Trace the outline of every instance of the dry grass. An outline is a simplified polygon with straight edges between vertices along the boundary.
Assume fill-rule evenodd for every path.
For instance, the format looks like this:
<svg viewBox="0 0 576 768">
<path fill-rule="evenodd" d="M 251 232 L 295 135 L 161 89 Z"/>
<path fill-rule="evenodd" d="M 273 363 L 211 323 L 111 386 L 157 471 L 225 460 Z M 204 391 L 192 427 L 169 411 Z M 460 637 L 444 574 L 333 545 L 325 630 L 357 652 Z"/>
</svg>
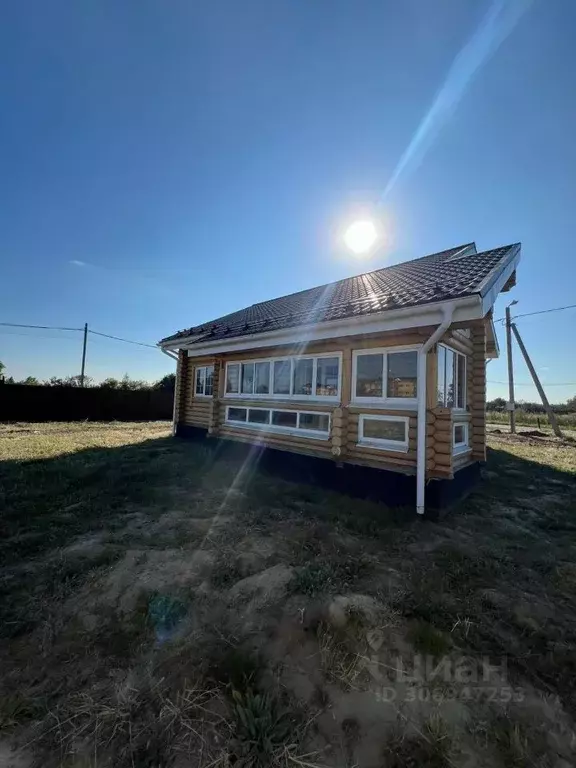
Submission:
<svg viewBox="0 0 576 768">
<path fill-rule="evenodd" d="M 463 766 L 471 754 L 494 766 L 575 764 L 569 741 L 576 713 L 576 592 L 576 448 L 568 441 L 493 435 L 485 483 L 441 523 L 401 519 L 382 506 L 270 477 L 249 461 L 216 456 L 208 447 L 171 439 L 166 424 L 0 425 L 0 667 L 0 732 L 24 745 L 37 766 L 197 766 L 343 766 Z M 437 710 L 428 701 L 411 703 L 391 672 L 398 655 L 409 665 L 415 652 L 437 658 L 507 658 L 507 686 L 524 692 L 524 701 L 457 699 Z M 387 706 L 379 696 L 383 686 L 392 686 L 399 698 Z M 538 721 L 547 739 L 525 724 Z M 486 723 L 468 732 L 464 723 Z"/>
</svg>

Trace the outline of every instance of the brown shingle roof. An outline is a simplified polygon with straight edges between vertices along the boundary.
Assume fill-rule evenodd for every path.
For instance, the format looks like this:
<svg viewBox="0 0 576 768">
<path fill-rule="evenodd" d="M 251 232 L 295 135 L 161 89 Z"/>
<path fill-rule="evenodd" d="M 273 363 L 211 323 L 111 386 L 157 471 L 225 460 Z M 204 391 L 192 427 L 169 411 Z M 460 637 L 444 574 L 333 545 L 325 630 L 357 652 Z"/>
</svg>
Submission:
<svg viewBox="0 0 576 768">
<path fill-rule="evenodd" d="M 403 307 L 414 306 L 480 293 L 481 285 L 493 270 L 497 271 L 519 244 L 508 245 L 477 254 L 474 242 L 420 258 L 256 304 L 209 322 L 179 332 L 163 339 L 161 343 L 169 342 L 195 335 L 194 343 L 238 337 L 291 327 L 347 318 Z"/>
</svg>

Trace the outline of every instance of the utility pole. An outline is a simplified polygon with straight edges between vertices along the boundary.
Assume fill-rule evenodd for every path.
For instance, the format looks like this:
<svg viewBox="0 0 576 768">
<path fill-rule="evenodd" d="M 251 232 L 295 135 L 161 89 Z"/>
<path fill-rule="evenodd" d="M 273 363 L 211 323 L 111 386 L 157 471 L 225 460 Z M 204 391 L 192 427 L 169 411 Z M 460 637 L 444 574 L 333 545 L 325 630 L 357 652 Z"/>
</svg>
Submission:
<svg viewBox="0 0 576 768">
<path fill-rule="evenodd" d="M 516 325 L 512 322 L 511 328 L 519 345 L 534 382 L 542 401 L 555 435 L 561 438 L 563 436 L 558 424 L 556 417 L 548 401 L 545 393 L 523 342 L 517 329 Z"/>
<path fill-rule="evenodd" d="M 83 343 L 82 360 L 80 379 L 80 386 L 84 388 L 85 376 L 85 369 L 86 353 L 88 333 L 88 324 L 85 322 L 84 329 Z"/>
<path fill-rule="evenodd" d="M 515 404 L 514 381 L 513 366 L 512 351 L 511 320 L 510 307 L 518 302 L 514 301 L 505 308 L 506 320 L 506 330 L 507 352 L 508 371 L 509 393 L 509 398 L 508 405 L 510 424 L 510 431 L 513 435 L 516 431 L 515 416 Z"/>
</svg>

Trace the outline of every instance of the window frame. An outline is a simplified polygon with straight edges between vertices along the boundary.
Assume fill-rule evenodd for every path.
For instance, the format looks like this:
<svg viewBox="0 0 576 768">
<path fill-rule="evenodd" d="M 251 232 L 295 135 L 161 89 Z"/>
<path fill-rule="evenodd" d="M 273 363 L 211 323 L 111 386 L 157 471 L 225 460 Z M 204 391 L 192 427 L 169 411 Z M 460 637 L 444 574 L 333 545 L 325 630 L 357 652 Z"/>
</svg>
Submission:
<svg viewBox="0 0 576 768">
<path fill-rule="evenodd" d="M 280 408 L 243 405 L 230 405 L 226 407 L 225 425 L 233 427 L 259 431 L 263 430 L 267 432 L 287 435 L 308 437 L 326 441 L 330 439 L 331 425 L 331 415 L 329 412 L 294 409 L 284 409 Z M 300 428 L 300 414 L 308 415 L 308 414 L 328 417 L 328 428 L 326 431 L 322 430 L 315 430 Z M 284 427 L 272 424 L 272 412 L 277 411 L 295 413 L 297 418 L 296 427 Z M 248 421 L 249 410 L 259 410 L 269 412 L 268 423 L 254 423 Z M 229 419 L 229 411 L 232 409 L 246 409 L 246 421 L 237 421 Z"/>
<path fill-rule="evenodd" d="M 417 355 L 422 345 L 405 345 L 401 346 L 370 348 L 353 350 L 352 363 L 351 405 L 358 406 L 373 406 L 404 410 L 417 410 L 419 385 L 418 380 L 418 358 L 416 364 L 416 396 L 412 398 L 391 398 L 386 395 L 388 379 L 387 374 L 387 359 L 389 354 L 414 351 Z M 383 393 L 381 397 L 361 396 L 356 395 L 358 358 L 364 355 L 375 355 L 380 353 L 383 357 L 382 367 L 383 379 Z"/>
<path fill-rule="evenodd" d="M 203 365 L 195 366 L 194 371 L 194 398 L 203 398 L 212 399 L 214 396 L 214 380 L 215 364 Z M 207 373 L 210 368 L 212 371 L 212 393 L 206 395 L 206 387 Z M 197 393 L 197 385 L 198 373 L 203 370 L 202 383 L 202 393 Z"/>
<path fill-rule="evenodd" d="M 340 403 L 342 391 L 342 352 L 317 353 L 319 354 L 286 355 L 262 358 L 255 358 L 243 360 L 232 360 L 226 362 L 224 395 L 224 399 L 238 399 L 272 401 L 297 401 L 327 403 Z M 234 392 L 227 392 L 228 372 L 228 366 L 239 365 L 239 391 L 242 387 L 242 365 L 247 364 L 256 364 L 259 363 L 270 363 L 268 394 L 254 392 L 250 393 Z M 315 394 L 317 387 L 318 359 L 334 358 L 338 360 L 338 379 L 336 395 L 319 395 Z M 313 359 L 312 377 L 314 394 L 307 395 L 303 394 L 294 394 L 294 376 L 295 360 Z M 290 360 L 290 394 L 277 394 L 273 393 L 274 383 L 274 363 L 283 362 Z"/>
<path fill-rule="evenodd" d="M 368 414 L 360 414 L 358 425 L 358 447 L 365 447 L 376 448 L 380 450 L 407 453 L 409 449 L 409 426 L 410 418 L 406 416 L 394 415 Z M 365 420 L 401 422 L 405 425 L 405 440 L 401 442 L 397 441 L 375 438 L 364 437 L 364 424 Z"/>
<path fill-rule="evenodd" d="M 448 344 L 440 343 L 437 346 L 437 358 L 438 356 L 438 349 L 443 348 L 451 351 L 454 355 L 453 395 L 456 399 L 458 393 L 459 373 L 458 356 L 464 360 L 464 374 L 463 405 L 448 405 L 448 394 L 446 386 L 446 369 L 444 369 L 443 404 L 438 403 L 438 365 L 436 376 L 436 402 L 437 406 L 447 408 L 456 413 L 466 413 L 468 410 L 468 384 L 467 380 L 468 376 L 468 358 L 469 356 L 455 349 Z"/>
<path fill-rule="evenodd" d="M 452 434 L 452 454 L 457 455 L 469 452 L 471 449 L 469 441 L 469 436 L 470 432 L 469 427 L 469 422 L 463 421 L 457 421 L 453 423 Z M 464 430 L 465 435 L 464 442 L 456 443 L 456 429 L 461 426 Z"/>
</svg>

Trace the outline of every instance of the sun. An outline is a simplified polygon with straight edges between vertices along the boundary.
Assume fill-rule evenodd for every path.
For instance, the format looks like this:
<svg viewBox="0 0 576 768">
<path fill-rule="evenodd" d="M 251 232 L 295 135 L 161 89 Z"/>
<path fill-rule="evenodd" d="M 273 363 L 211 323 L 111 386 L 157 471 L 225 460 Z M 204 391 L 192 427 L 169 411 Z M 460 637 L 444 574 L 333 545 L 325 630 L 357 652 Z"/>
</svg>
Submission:
<svg viewBox="0 0 576 768">
<path fill-rule="evenodd" d="M 348 248 L 354 253 L 359 255 L 368 253 L 372 248 L 376 242 L 379 236 L 377 228 L 373 221 L 367 219 L 365 220 L 359 220 L 355 221 L 349 226 L 344 235 L 344 240 Z"/>
</svg>

